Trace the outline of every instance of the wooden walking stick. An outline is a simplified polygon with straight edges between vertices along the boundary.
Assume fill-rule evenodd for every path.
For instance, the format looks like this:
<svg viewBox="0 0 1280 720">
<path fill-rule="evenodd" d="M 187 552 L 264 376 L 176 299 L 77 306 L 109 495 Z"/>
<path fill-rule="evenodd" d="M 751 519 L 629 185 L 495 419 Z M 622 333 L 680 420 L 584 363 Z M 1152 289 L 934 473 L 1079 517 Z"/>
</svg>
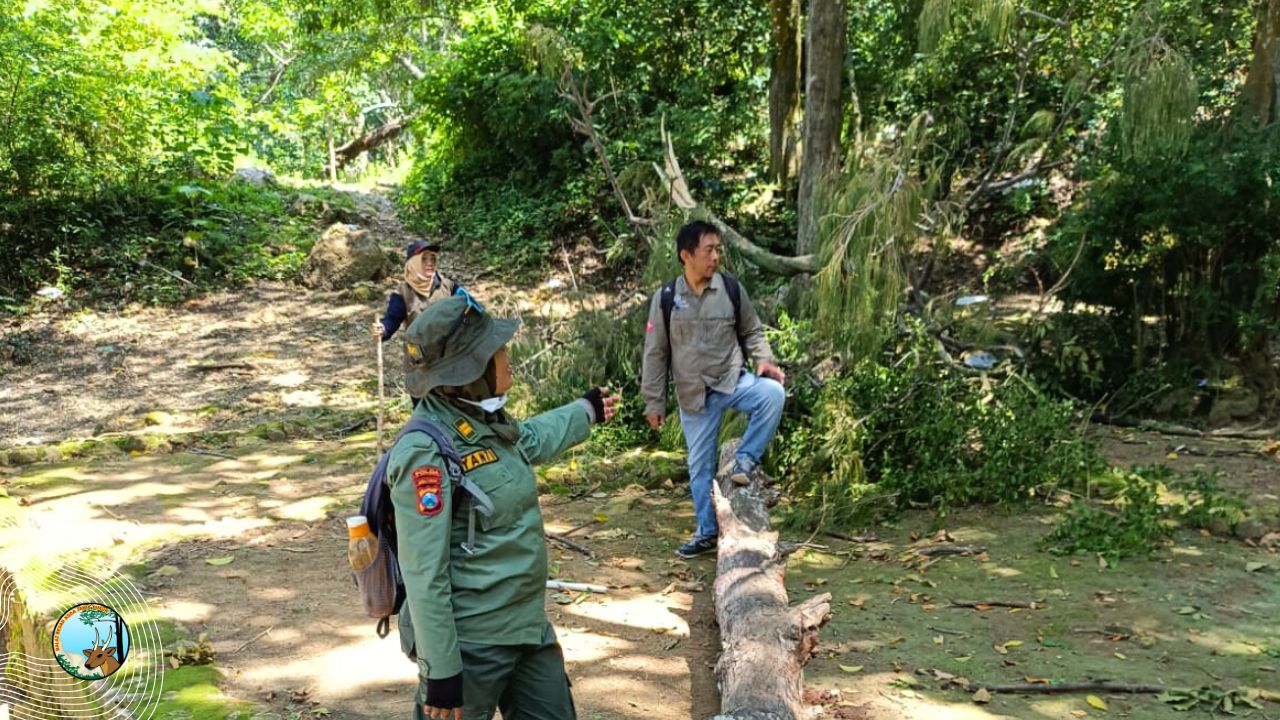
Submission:
<svg viewBox="0 0 1280 720">
<path fill-rule="evenodd" d="M 376 438 L 377 452 L 380 459 L 383 452 L 383 418 L 385 402 L 384 397 L 384 376 L 383 347 L 382 337 L 375 338 L 377 359 L 378 379 L 378 401 Z M 375 324 L 379 319 L 375 313 Z"/>
</svg>

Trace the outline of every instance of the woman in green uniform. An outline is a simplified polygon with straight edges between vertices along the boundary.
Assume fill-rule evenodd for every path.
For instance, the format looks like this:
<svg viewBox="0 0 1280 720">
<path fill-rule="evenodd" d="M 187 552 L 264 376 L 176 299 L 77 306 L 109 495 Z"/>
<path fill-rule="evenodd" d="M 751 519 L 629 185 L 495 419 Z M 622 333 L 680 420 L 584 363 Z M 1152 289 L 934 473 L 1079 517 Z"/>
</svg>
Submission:
<svg viewBox="0 0 1280 720">
<path fill-rule="evenodd" d="M 489 317 L 469 296 L 459 295 L 430 305 L 411 325 L 406 335 L 412 366 L 406 380 L 410 394 L 423 399 L 413 414 L 440 427 L 457 447 L 465 477 L 487 495 L 494 508 L 487 516 L 473 510 L 471 494 L 453 488 L 444 457 L 433 440 L 423 433 L 409 433 L 392 449 L 387 472 L 398 532 L 398 555 L 407 597 L 399 618 L 402 645 L 418 664 L 420 680 L 413 717 L 488 720 L 500 708 L 504 720 L 568 720 L 576 717 L 560 647 L 545 612 L 547 554 L 533 468 L 588 438 L 591 424 L 612 419 L 618 399 L 603 388 L 593 388 L 578 400 L 525 421 L 517 421 L 501 410 L 512 381 L 506 349 L 519 321 Z"/>
</svg>

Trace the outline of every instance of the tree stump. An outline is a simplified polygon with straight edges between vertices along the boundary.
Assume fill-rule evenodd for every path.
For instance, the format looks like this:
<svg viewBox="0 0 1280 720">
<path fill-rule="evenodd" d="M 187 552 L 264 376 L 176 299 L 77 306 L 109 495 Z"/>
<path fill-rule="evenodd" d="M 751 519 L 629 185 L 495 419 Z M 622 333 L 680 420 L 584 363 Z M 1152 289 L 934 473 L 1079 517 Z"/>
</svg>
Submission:
<svg viewBox="0 0 1280 720">
<path fill-rule="evenodd" d="M 723 647 L 716 669 L 721 697 L 721 713 L 713 720 L 800 720 L 810 716 L 803 701 L 803 667 L 811 658 L 818 641 L 818 629 L 830 618 L 830 593 L 822 593 L 796 606 L 790 606 L 784 584 L 786 554 L 778 549 L 776 532 L 769 529 L 766 478 L 759 472 L 749 486 L 737 486 L 727 479 L 739 441 L 726 442 L 712 492 L 720 531 L 716 579 L 714 585 L 716 613 Z"/>
</svg>

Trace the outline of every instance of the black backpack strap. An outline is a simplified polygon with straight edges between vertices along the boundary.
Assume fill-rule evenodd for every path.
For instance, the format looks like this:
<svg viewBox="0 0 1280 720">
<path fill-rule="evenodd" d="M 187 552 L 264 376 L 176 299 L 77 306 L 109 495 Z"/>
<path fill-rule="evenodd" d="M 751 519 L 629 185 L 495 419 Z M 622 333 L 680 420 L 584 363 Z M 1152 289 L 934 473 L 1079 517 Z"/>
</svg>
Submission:
<svg viewBox="0 0 1280 720">
<path fill-rule="evenodd" d="M 728 296 L 732 304 L 734 310 L 735 322 L 739 321 L 741 316 L 741 287 L 739 282 L 735 276 L 725 273 L 720 273 Z"/>
<path fill-rule="evenodd" d="M 740 324 L 741 318 L 742 291 L 740 283 L 735 276 L 725 273 L 721 273 L 726 292 L 734 309 L 735 331 Z M 737 334 L 739 345 L 741 350 L 744 363 L 748 362 L 749 356 L 747 347 L 741 335 Z"/>
<path fill-rule="evenodd" d="M 670 320 L 674 305 L 675 284 L 676 280 L 672 279 L 661 287 L 660 292 L 660 309 L 662 314 L 664 325 L 664 332 L 667 338 L 668 353 L 669 359 L 671 350 L 670 337 Z"/>
</svg>

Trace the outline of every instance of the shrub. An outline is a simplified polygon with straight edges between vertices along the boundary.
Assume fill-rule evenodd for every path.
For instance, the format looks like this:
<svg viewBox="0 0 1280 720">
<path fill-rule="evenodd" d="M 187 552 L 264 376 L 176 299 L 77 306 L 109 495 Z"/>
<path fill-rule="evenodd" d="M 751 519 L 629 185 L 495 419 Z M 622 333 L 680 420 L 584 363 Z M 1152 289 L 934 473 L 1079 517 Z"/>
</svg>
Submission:
<svg viewBox="0 0 1280 720">
<path fill-rule="evenodd" d="M 1095 450 L 1080 434 L 1073 404 L 1048 397 L 1019 375 L 1011 374 L 1001 380 L 969 376 L 936 359 L 931 338 L 917 330 L 895 357 L 864 361 L 835 375 L 819 388 L 805 388 L 803 379 L 784 423 L 772 464 L 783 474 L 794 497 L 803 500 L 793 511 L 792 521 L 810 523 L 819 518 L 834 524 L 865 524 L 883 513 L 911 506 L 929 507 L 943 513 L 952 506 L 987 502 L 1016 508 L 1058 486 L 1073 486 L 1098 465 Z"/>
</svg>

